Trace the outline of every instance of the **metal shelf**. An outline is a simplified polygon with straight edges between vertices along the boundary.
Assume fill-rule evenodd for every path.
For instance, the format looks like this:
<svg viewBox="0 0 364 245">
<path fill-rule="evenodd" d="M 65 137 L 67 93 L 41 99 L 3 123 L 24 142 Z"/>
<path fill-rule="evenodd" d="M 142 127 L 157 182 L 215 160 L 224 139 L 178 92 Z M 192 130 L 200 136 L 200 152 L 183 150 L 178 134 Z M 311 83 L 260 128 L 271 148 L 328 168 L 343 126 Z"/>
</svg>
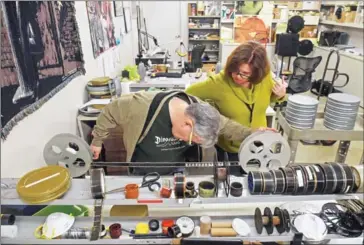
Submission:
<svg viewBox="0 0 364 245">
<path fill-rule="evenodd" d="M 222 17 L 220 16 L 188 16 L 188 18 L 214 18 L 219 19 Z"/>
<path fill-rule="evenodd" d="M 128 233 L 123 231 L 122 236 L 118 239 L 112 239 L 108 236 L 102 239 L 91 242 L 87 239 L 59 239 L 47 240 L 34 238 L 34 232 L 38 226 L 44 223 L 46 217 L 28 216 L 17 216 L 16 223 L 18 227 L 18 234 L 21 234 L 21 237 L 12 239 L 8 238 L 1 238 L 1 244 L 91 244 L 89 243 L 96 244 L 171 244 L 173 239 L 145 239 L 135 240 L 130 237 Z M 215 240 L 224 240 L 253 241 L 267 242 L 272 241 L 292 241 L 294 236 L 293 232 L 279 234 L 275 228 L 273 234 L 268 235 L 264 228 L 262 234 L 258 234 L 255 229 L 254 220 L 253 216 L 247 216 L 215 217 L 211 216 L 212 220 L 217 221 L 230 221 L 235 217 L 241 218 L 250 225 L 251 233 L 247 237 L 227 237 L 222 238 L 206 236 L 200 236 L 200 238 Z M 120 223 L 124 229 L 134 229 L 136 224 L 139 222 L 144 222 L 154 217 L 140 217 L 142 218 L 134 217 L 103 217 L 103 224 L 107 227 L 114 223 Z M 93 217 L 76 217 L 75 223 L 73 227 L 91 228 L 93 221 Z M 343 239 L 345 238 L 337 235 L 327 235 L 325 239 Z M 199 217 L 193 217 L 195 224 L 199 224 Z M 161 220 L 160 216 L 155 218 Z"/>
<path fill-rule="evenodd" d="M 156 207 L 166 207 L 170 208 L 175 207 L 190 207 L 208 204 L 239 204 L 275 202 L 279 202 L 283 200 L 287 202 L 294 201 L 319 201 L 345 199 L 357 199 L 359 194 L 354 193 L 341 195 L 340 194 L 326 195 L 275 195 L 251 195 L 247 189 L 244 189 L 241 197 L 228 197 L 223 193 L 219 193 L 218 197 L 210 198 L 191 198 L 180 200 L 175 199 L 173 196 L 168 199 L 161 199 L 157 198 L 156 194 L 149 191 L 147 187 L 140 190 L 140 196 L 138 200 L 134 199 L 125 199 L 124 194 L 120 193 L 108 194 L 104 201 L 104 205 L 146 205 Z M 50 205 L 94 205 L 94 200 L 91 195 L 90 186 L 90 180 L 88 179 L 73 179 L 71 187 L 65 195 L 61 198 L 47 204 Z M 16 186 L 18 179 L 2 179 L 1 200 L 1 205 L 30 205 L 20 200 L 16 190 Z M 105 179 L 107 190 L 118 188 L 124 186 L 129 183 L 140 183 L 141 177 L 136 177 L 120 176 L 116 177 L 112 176 Z M 206 180 L 212 181 L 211 175 L 205 176 L 188 176 L 186 180 L 195 182 L 197 187 L 199 182 Z M 248 186 L 247 177 L 239 177 L 231 176 L 234 181 L 242 182 L 244 187 Z M 147 201 L 159 200 L 159 203 L 151 203 Z M 40 205 L 47 205 L 42 202 Z"/>
<path fill-rule="evenodd" d="M 335 21 L 331 21 L 323 20 L 319 22 L 319 24 L 326 25 L 340 26 L 344 27 L 353 28 L 363 29 L 364 27 L 363 23 L 359 24 L 360 23 L 340 23 Z"/>
</svg>

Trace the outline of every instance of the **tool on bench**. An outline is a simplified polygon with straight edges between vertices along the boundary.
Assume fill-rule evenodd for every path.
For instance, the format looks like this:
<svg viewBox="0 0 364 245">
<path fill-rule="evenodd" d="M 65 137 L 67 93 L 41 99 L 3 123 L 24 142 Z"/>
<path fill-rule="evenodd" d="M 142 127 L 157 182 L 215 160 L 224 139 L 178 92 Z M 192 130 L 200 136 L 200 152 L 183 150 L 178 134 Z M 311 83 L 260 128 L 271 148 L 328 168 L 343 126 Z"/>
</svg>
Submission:
<svg viewBox="0 0 364 245">
<path fill-rule="evenodd" d="M 160 175 L 156 172 L 151 172 L 153 173 L 149 173 L 143 176 L 142 182 L 139 186 L 138 184 L 138 188 L 141 188 L 148 187 L 149 190 L 153 192 L 157 191 L 161 188 L 161 184 L 157 181 L 160 179 Z M 122 187 L 120 188 L 114 189 L 106 192 L 105 194 L 109 194 L 121 192 L 124 192 L 126 187 Z"/>
<path fill-rule="evenodd" d="M 264 210 L 264 215 L 262 215 L 261 210 L 258 208 L 255 209 L 255 212 L 254 217 L 256 230 L 258 234 L 262 234 L 263 227 L 265 227 L 268 235 L 272 234 L 273 233 L 274 225 L 277 229 L 277 230 L 280 234 L 286 231 L 288 232 L 290 229 L 290 218 L 287 210 L 281 210 L 280 208 L 276 207 L 274 211 L 274 216 L 272 213 L 271 209 L 267 207 Z"/>
</svg>

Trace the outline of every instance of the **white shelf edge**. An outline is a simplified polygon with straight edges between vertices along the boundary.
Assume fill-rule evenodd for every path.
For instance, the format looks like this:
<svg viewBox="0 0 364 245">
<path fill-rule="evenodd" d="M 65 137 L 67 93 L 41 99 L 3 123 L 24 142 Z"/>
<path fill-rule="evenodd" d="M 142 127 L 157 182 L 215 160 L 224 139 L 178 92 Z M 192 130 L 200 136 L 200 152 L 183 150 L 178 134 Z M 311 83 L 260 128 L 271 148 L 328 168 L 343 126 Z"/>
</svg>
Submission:
<svg viewBox="0 0 364 245">
<path fill-rule="evenodd" d="M 36 216 L 17 216 L 16 224 L 18 227 L 19 232 L 17 233 L 22 237 L 14 238 L 2 238 L 1 241 L 4 244 L 91 244 L 89 243 L 96 244 L 171 244 L 172 239 L 169 238 L 165 239 L 130 239 L 127 233 L 124 231 L 120 239 L 108 239 L 106 238 L 91 242 L 87 239 L 55 239 L 49 240 L 35 238 L 33 234 L 36 228 L 43 223 L 46 217 Z M 244 219 L 250 227 L 251 231 L 248 237 L 219 237 L 201 236 L 200 239 L 223 240 L 232 239 L 230 240 L 247 241 L 259 241 L 263 242 L 276 241 L 292 241 L 294 236 L 293 230 L 287 233 L 279 234 L 275 228 L 273 234 L 268 235 L 264 228 L 262 234 L 257 234 L 255 228 L 253 215 L 250 216 L 238 216 L 222 217 L 210 216 L 214 220 L 227 221 L 232 219 L 234 217 L 238 217 Z M 113 223 L 120 223 L 125 228 L 133 228 L 139 222 L 151 219 L 154 217 L 139 217 L 134 218 L 128 217 L 117 217 L 104 217 L 102 223 L 107 227 Z M 76 217 L 74 227 L 91 227 L 93 222 L 93 217 Z M 338 235 L 327 235 L 324 239 L 349 239 Z M 191 217 L 197 222 L 198 222 L 198 217 Z M 161 220 L 161 216 L 156 219 Z"/>
<path fill-rule="evenodd" d="M 212 198 L 195 198 L 197 199 L 188 198 L 181 200 L 177 200 L 172 197 L 168 199 L 155 198 L 157 196 L 146 188 L 140 189 L 140 197 L 138 200 L 134 199 L 124 199 L 123 193 L 108 194 L 104 200 L 104 205 L 146 205 L 156 207 L 188 207 L 209 204 L 240 204 L 259 203 L 287 201 L 320 201 L 344 199 L 357 199 L 362 193 L 339 194 L 317 195 L 251 195 L 246 187 L 241 197 L 227 197 L 224 195 Z M 73 179 L 71 187 L 62 198 L 53 201 L 48 203 L 41 203 L 37 205 L 93 205 L 95 200 L 91 197 L 90 184 L 89 179 Z M 12 187 L 7 189 L 2 188 L 1 195 L 1 205 L 30 205 L 20 200 L 16 190 L 17 179 L 2 179 L 1 182 Z M 112 177 L 104 179 L 108 190 L 115 189 L 130 183 L 139 183 L 141 178 L 135 177 L 129 177 L 124 176 L 120 177 Z M 207 175 L 205 176 L 189 176 L 188 180 L 197 183 L 206 180 L 212 180 L 211 176 Z M 240 179 L 244 187 L 248 186 L 247 177 L 234 177 Z M 157 200 L 162 200 L 162 203 L 151 203 L 141 202 L 141 200 Z"/>
<path fill-rule="evenodd" d="M 364 28 L 364 24 L 350 23 L 340 23 L 333 21 L 328 21 L 322 20 L 324 21 L 320 21 L 319 24 L 327 25 L 331 25 L 344 27 L 353 28 L 362 29 Z"/>
</svg>

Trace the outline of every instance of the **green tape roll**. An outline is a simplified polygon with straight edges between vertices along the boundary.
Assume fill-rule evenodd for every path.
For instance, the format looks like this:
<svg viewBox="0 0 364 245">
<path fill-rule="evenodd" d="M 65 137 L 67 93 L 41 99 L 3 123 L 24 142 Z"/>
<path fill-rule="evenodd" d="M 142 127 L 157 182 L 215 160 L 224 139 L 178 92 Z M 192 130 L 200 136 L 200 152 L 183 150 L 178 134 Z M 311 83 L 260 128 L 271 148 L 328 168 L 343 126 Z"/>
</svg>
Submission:
<svg viewBox="0 0 364 245">
<path fill-rule="evenodd" d="M 199 183 L 199 195 L 204 198 L 207 198 L 214 197 L 215 193 L 216 187 L 214 183 L 209 181 L 203 181 Z"/>
</svg>

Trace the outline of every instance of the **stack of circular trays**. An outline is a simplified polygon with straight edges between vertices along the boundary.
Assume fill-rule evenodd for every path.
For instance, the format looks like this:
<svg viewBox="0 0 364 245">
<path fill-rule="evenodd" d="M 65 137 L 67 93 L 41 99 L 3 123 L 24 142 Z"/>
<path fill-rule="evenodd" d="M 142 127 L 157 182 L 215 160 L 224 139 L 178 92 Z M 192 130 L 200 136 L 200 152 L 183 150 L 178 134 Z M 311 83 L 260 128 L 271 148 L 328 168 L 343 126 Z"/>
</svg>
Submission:
<svg viewBox="0 0 364 245">
<path fill-rule="evenodd" d="M 359 97 L 344 93 L 333 93 L 328 96 L 328 98 L 324 115 L 324 126 L 329 129 L 336 130 L 351 130 L 354 128 L 360 102 L 360 98 Z"/>
<path fill-rule="evenodd" d="M 285 116 L 288 123 L 293 127 L 299 129 L 310 129 L 314 127 L 316 116 L 318 105 L 318 100 L 308 96 L 297 94 L 288 97 L 287 107 L 286 109 Z"/>
</svg>

